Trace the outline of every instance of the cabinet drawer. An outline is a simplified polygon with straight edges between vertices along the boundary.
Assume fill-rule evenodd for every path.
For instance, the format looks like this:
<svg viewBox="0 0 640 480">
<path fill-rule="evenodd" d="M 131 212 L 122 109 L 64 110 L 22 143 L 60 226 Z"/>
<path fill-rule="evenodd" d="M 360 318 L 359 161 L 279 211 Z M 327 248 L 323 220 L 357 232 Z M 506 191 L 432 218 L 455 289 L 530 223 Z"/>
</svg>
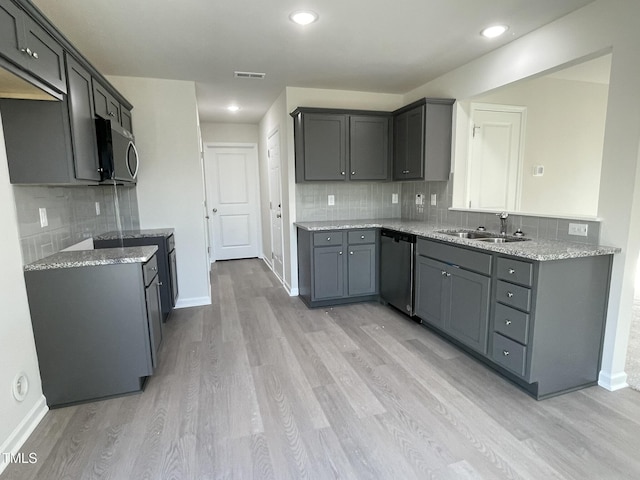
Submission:
<svg viewBox="0 0 640 480">
<path fill-rule="evenodd" d="M 528 286 L 532 286 L 533 274 L 533 266 L 531 263 L 505 258 L 497 258 L 497 274 L 498 278 L 510 282 Z"/>
<path fill-rule="evenodd" d="M 497 333 L 493 333 L 493 340 L 492 359 L 499 364 L 520 376 L 524 376 L 526 364 L 526 347 L 519 344 Z"/>
<path fill-rule="evenodd" d="M 497 301 L 507 305 L 512 306 L 521 310 L 529 311 L 531 306 L 531 290 L 527 288 L 506 282 L 500 280 L 497 282 L 496 295 L 496 299 Z"/>
<path fill-rule="evenodd" d="M 348 232 L 348 244 L 364 244 L 375 243 L 376 237 L 376 230 L 359 230 Z"/>
<path fill-rule="evenodd" d="M 169 236 L 167 240 L 167 252 L 171 252 L 175 247 L 175 241 L 174 236 L 173 234 Z"/>
<path fill-rule="evenodd" d="M 157 258 L 155 254 L 148 262 L 143 265 L 143 274 L 144 282 L 145 286 L 149 285 L 157 273 L 158 269 Z"/>
<path fill-rule="evenodd" d="M 336 231 L 328 231 L 324 232 L 318 232 L 313 234 L 313 245 L 317 247 L 318 246 L 338 246 L 343 244 L 344 232 Z"/>
<path fill-rule="evenodd" d="M 492 256 L 489 254 L 431 241 L 422 239 L 417 239 L 417 250 L 419 255 L 427 256 L 443 262 L 449 264 L 457 265 L 466 269 L 489 275 L 491 274 L 491 266 Z"/>
<path fill-rule="evenodd" d="M 519 311 L 498 303 L 496 306 L 494 316 L 494 330 L 511 339 L 526 345 L 528 341 L 529 314 Z"/>
</svg>

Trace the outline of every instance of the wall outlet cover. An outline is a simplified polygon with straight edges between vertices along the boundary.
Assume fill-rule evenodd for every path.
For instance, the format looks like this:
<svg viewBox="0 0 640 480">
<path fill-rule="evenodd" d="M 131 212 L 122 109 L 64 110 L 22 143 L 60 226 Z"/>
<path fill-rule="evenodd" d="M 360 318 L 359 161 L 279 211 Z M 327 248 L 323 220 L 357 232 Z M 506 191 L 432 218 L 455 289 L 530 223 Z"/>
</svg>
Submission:
<svg viewBox="0 0 640 480">
<path fill-rule="evenodd" d="M 437 194 L 431 194 L 430 197 L 430 205 L 433 206 L 437 206 Z"/>
<path fill-rule="evenodd" d="M 99 216 L 101 214 L 100 203 L 101 202 L 95 202 L 95 206 L 96 216 Z"/>
<path fill-rule="evenodd" d="M 588 224 L 569 223 L 568 234 L 571 235 L 578 236 L 582 236 L 586 237 L 588 234 Z"/>
<path fill-rule="evenodd" d="M 415 199 L 415 204 L 418 205 L 423 205 L 424 203 L 424 195 L 422 194 L 416 194 Z"/>
<path fill-rule="evenodd" d="M 398 193 L 392 193 L 392 204 L 397 204 L 399 202 Z"/>
<path fill-rule="evenodd" d="M 328 205 L 331 206 L 335 205 L 335 195 L 331 194 L 329 194 L 328 197 Z"/>
</svg>

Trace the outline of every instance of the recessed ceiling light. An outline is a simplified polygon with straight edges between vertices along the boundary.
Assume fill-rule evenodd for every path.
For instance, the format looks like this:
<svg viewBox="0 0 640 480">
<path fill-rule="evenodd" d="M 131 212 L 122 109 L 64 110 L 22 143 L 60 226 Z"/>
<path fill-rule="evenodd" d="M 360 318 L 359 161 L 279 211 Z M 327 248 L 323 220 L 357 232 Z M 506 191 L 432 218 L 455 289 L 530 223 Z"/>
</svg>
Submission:
<svg viewBox="0 0 640 480">
<path fill-rule="evenodd" d="M 503 34 L 507 31 L 509 27 L 505 25 L 493 25 L 482 30 L 480 34 L 486 38 L 495 38 Z"/>
<path fill-rule="evenodd" d="M 291 21 L 297 24 L 304 26 L 312 23 L 318 20 L 319 17 L 318 14 L 312 11 L 297 11 L 292 13 L 291 13 L 289 17 Z"/>
<path fill-rule="evenodd" d="M 240 107 L 236 105 L 232 105 L 227 107 L 227 109 L 231 112 L 236 112 L 240 110 Z"/>
</svg>

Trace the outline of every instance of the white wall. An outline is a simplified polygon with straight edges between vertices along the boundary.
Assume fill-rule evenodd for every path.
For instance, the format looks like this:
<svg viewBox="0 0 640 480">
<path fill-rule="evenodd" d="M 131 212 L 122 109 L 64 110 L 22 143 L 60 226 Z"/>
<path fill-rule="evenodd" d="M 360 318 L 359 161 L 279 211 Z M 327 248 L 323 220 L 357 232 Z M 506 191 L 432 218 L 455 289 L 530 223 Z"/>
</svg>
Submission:
<svg viewBox="0 0 640 480">
<path fill-rule="evenodd" d="M 109 80 L 134 106 L 132 113 L 134 134 L 141 160 L 137 188 L 141 228 L 175 227 L 175 238 L 177 254 L 179 294 L 178 307 L 210 304 L 209 275 L 203 207 L 204 197 L 197 116 L 197 108 L 194 82 L 141 78 L 109 76 Z"/>
<path fill-rule="evenodd" d="M 255 124 L 210 123 L 200 123 L 202 139 L 204 143 L 222 143 L 226 142 L 233 143 L 259 143 L 259 126 Z"/>
<path fill-rule="evenodd" d="M 29 309 L 24 280 L 17 216 L 12 189 L 10 185 L 2 125 L 0 119 L 0 223 L 3 232 L 0 238 L 0 263 L 2 270 L 0 277 L 0 305 L 2 305 L 0 347 L 0 454 L 17 451 L 47 411 L 45 400 L 43 396 Z M 19 403 L 12 395 L 12 387 L 14 379 L 19 372 L 23 372 L 28 376 L 29 388 L 26 398 Z M 0 474 L 6 466 L 4 454 L 0 458 Z"/>
<path fill-rule="evenodd" d="M 438 78 L 408 93 L 404 101 L 409 102 L 424 96 L 444 96 L 456 98 L 468 98 L 480 95 L 520 79 L 535 75 L 577 59 L 588 59 L 609 51 L 613 54 L 605 132 L 598 209 L 598 215 L 602 220 L 601 243 L 622 247 L 622 253 L 614 257 L 600 384 L 612 390 L 627 385 L 624 367 L 630 327 L 635 268 L 640 248 L 640 169 L 638 169 L 640 136 L 640 98 L 637 81 L 640 76 L 640 64 L 637 53 L 640 49 L 640 31 L 637 27 L 637 20 L 640 16 L 640 2 L 622 2 L 614 0 L 598 0 L 593 3 Z"/>
</svg>

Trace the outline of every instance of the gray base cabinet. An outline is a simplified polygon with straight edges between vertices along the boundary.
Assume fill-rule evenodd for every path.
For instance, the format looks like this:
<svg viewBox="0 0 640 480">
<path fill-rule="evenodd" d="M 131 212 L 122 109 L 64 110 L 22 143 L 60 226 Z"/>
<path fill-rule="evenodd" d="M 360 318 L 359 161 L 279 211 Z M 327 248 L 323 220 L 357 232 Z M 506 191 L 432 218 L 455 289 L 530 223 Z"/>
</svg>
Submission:
<svg viewBox="0 0 640 480">
<path fill-rule="evenodd" d="M 539 399 L 596 384 L 599 373 L 612 259 L 612 255 L 587 257 L 543 262 L 529 261 L 419 238 L 416 262 L 416 312 L 423 322 L 455 342 Z"/>
<path fill-rule="evenodd" d="M 162 337 L 162 326 L 158 296 L 157 264 L 154 256 L 147 264 L 133 263 L 30 271 L 24 272 L 44 395 L 50 407 L 60 406 L 134 392 L 141 390 L 146 377 L 152 374 L 158 363 L 158 351 Z"/>
<path fill-rule="evenodd" d="M 394 132 L 393 179 L 397 181 L 410 180 L 445 181 L 449 179 L 451 160 L 452 122 L 453 99 L 440 99 L 426 98 L 395 111 L 393 128 Z"/>
<path fill-rule="evenodd" d="M 390 179 L 391 149 L 391 114 L 384 112 L 374 112 L 308 108 L 300 107 L 293 112 L 294 124 L 296 168 L 296 182 L 323 181 L 363 181 L 386 180 Z"/>
<path fill-rule="evenodd" d="M 308 306 L 325 306 L 371 299 L 376 299 L 378 292 L 378 231 L 374 229 L 343 231 L 316 231 L 312 232 L 298 228 L 298 246 L 299 288 L 300 296 Z"/>
</svg>

